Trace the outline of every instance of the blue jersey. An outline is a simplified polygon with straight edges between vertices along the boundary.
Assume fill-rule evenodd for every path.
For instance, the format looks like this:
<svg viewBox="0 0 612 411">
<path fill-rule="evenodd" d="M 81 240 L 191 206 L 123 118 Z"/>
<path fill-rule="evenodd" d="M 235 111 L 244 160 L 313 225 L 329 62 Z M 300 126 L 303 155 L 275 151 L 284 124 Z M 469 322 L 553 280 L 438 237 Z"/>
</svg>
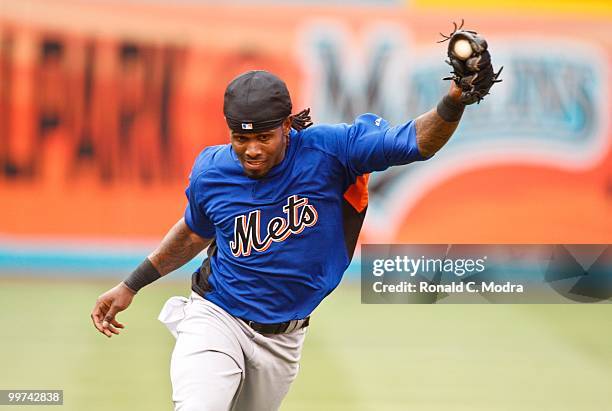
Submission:
<svg viewBox="0 0 612 411">
<path fill-rule="evenodd" d="M 423 159 L 417 148 L 414 121 L 393 127 L 377 115 L 365 114 L 358 117 L 352 125 L 316 125 L 298 132 L 291 129 L 290 142 L 283 160 L 262 179 L 252 179 L 246 176 L 238 159 L 230 144 L 210 147 L 203 150 L 195 161 L 186 193 L 189 203 L 185 213 L 185 223 L 196 233 L 205 238 L 215 238 L 215 245 L 209 249 L 209 257 L 194 276 L 193 289 L 234 316 L 262 323 L 275 323 L 304 318 L 337 286 L 350 261 L 367 204 L 366 184 L 363 179 L 368 173 Z"/>
</svg>

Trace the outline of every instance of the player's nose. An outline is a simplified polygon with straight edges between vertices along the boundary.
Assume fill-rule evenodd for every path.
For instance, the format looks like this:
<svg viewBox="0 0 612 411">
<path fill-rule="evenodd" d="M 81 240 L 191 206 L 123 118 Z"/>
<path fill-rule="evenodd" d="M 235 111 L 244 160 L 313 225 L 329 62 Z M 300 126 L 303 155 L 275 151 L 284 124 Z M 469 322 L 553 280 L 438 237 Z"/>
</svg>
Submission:
<svg viewBox="0 0 612 411">
<path fill-rule="evenodd" d="M 245 156 L 250 159 L 254 159 L 260 156 L 262 152 L 261 148 L 258 142 L 251 142 L 247 144 L 245 152 Z"/>
</svg>

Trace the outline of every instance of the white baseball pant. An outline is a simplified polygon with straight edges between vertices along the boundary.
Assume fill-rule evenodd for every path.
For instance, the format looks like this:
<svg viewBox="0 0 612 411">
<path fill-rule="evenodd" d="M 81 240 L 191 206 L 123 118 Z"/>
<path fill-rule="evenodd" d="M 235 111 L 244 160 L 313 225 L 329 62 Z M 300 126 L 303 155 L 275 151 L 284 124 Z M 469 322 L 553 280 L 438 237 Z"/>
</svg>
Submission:
<svg viewBox="0 0 612 411">
<path fill-rule="evenodd" d="M 175 411 L 269 411 L 278 410 L 282 401 L 298 373 L 300 356 L 305 334 L 305 328 L 285 334 L 263 335 L 253 330 L 243 321 L 232 316 L 218 306 L 193 292 L 190 298 L 173 297 L 168 300 L 161 311 L 159 318 L 177 339 L 171 361 L 171 378 Z"/>
</svg>

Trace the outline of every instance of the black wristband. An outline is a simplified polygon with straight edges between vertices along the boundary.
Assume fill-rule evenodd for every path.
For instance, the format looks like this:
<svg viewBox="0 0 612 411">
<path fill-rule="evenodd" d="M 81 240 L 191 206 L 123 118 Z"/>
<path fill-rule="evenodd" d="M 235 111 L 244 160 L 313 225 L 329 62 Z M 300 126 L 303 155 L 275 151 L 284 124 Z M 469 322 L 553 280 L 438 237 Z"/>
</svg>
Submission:
<svg viewBox="0 0 612 411">
<path fill-rule="evenodd" d="M 136 293 L 142 288 L 160 278 L 162 276 L 148 258 L 146 258 L 123 282 L 126 286 Z"/>
<path fill-rule="evenodd" d="M 436 111 L 441 118 L 447 122 L 454 122 L 459 121 L 463 113 L 465 106 L 463 103 L 454 101 L 450 96 L 447 95 L 438 103 Z"/>
</svg>

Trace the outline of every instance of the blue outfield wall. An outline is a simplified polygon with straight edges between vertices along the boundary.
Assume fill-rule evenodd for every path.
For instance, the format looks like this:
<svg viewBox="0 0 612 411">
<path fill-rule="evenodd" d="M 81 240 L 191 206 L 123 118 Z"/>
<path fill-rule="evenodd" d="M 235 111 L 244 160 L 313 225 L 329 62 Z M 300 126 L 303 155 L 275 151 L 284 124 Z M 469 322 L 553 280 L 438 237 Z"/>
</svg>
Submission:
<svg viewBox="0 0 612 411">
<path fill-rule="evenodd" d="M 91 244 L 84 247 L 60 245 L 50 243 L 40 244 L 20 244 L 16 245 L 0 241 L 0 276 L 10 277 L 21 276 L 51 277 L 122 278 L 134 269 L 150 252 L 155 246 L 120 247 L 104 245 L 97 247 Z M 168 278 L 189 277 L 191 273 L 197 269 L 205 256 L 203 252 L 173 274 Z M 355 257 L 345 274 L 345 279 L 358 280 L 360 273 L 359 259 Z"/>
</svg>

